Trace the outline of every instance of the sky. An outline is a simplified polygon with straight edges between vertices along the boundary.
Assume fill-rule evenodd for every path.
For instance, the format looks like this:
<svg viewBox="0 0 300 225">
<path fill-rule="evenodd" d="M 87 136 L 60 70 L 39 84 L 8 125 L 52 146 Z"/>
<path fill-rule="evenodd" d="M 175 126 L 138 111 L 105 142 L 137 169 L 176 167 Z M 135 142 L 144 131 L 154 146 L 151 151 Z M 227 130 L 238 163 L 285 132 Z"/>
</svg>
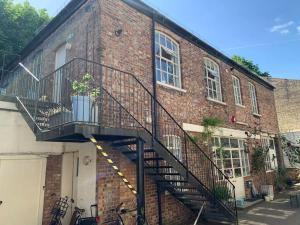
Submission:
<svg viewBox="0 0 300 225">
<path fill-rule="evenodd" d="M 274 77 L 293 79 L 300 79 L 300 0 L 250 0 L 252 1 L 239 0 L 143 0 L 148 4 L 158 10 L 165 15 L 226 55 L 230 57 L 235 54 L 242 56 L 253 61 L 260 66 L 261 70 L 269 72 Z M 64 0 L 59 3 L 53 3 L 53 0 L 28 0 L 32 5 L 39 8 L 46 8 L 53 17 L 69 0 Z M 22 2 L 25 0 L 14 0 L 17 2 Z"/>
</svg>

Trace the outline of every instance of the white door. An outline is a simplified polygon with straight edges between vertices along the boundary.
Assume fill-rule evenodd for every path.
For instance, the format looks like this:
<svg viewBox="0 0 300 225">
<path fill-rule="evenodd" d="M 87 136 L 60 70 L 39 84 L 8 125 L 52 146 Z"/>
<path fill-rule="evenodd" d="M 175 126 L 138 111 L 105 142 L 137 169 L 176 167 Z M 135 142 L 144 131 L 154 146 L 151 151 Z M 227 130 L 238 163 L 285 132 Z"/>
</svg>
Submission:
<svg viewBox="0 0 300 225">
<path fill-rule="evenodd" d="M 42 224 L 43 201 L 44 195 L 43 187 L 45 182 L 46 159 L 34 156 L 30 157 L 0 157 L 0 200 L 2 203 L 0 206 L 0 224 L 15 225 L 25 224 L 36 225 Z"/>
<path fill-rule="evenodd" d="M 63 74 L 62 70 L 58 70 L 55 74 L 53 88 L 53 102 L 59 103 L 61 99 L 61 93 L 62 89 L 61 85 L 62 85 Z M 55 70 L 59 69 L 62 66 L 66 63 L 66 44 L 64 44 L 58 48 L 56 52 L 55 61 Z"/>
<path fill-rule="evenodd" d="M 62 221 L 62 225 L 68 225 L 70 222 L 72 214 L 74 208 L 77 204 L 77 198 L 78 176 L 78 155 L 77 151 L 76 153 L 70 152 L 72 153 L 63 153 L 62 174 L 61 193 L 61 197 L 66 197 L 66 195 L 69 199 L 69 200 L 73 199 L 74 203 L 73 204 L 70 200 L 69 203 L 69 207 L 65 216 Z"/>
</svg>

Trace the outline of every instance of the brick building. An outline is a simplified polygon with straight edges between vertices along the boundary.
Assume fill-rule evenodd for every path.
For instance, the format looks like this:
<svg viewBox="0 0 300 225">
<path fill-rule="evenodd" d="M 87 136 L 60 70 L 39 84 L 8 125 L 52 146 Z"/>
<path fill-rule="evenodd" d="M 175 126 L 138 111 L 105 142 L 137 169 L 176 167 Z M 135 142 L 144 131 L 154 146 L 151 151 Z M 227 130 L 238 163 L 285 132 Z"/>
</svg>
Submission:
<svg viewBox="0 0 300 225">
<path fill-rule="evenodd" d="M 272 184 L 277 166 L 276 154 L 278 143 L 277 136 L 279 131 L 275 106 L 273 85 L 242 67 L 223 54 L 148 6 L 137 0 L 73 0 L 33 40 L 22 52 L 22 62 L 38 79 L 30 78 L 27 72 L 15 62 L 9 68 L 18 67 L 1 78 L 1 83 L 7 94 L 18 96 L 15 113 L 22 113 L 38 139 L 51 149 L 45 153 L 39 143 L 32 140 L 32 144 L 37 150 L 35 154 L 47 156 L 44 179 L 45 187 L 41 194 L 44 198 L 39 220 L 48 225 L 53 193 L 59 196 L 67 195 L 75 199 L 75 205 L 87 209 L 96 201 L 101 219 L 106 219 L 112 216 L 108 211 L 123 201 L 127 207 L 135 207 L 136 189 L 140 200 L 145 197 L 146 206 L 145 213 L 149 224 L 186 224 L 194 218 L 204 202 L 208 202 L 204 215 L 216 219 L 235 221 L 236 215 L 235 198 L 251 198 L 250 182 L 259 190 L 262 184 Z M 213 145 L 210 149 L 201 141 L 196 144 L 190 135 L 200 136 L 204 129 L 203 122 L 204 118 L 217 118 L 223 122 L 213 134 Z M 254 149 L 261 145 L 268 148 L 267 173 L 255 174 L 251 169 L 251 157 Z M 136 164 L 140 165 L 137 151 L 141 144 L 128 140 L 122 142 L 116 138 L 129 139 L 137 136 L 144 141 L 146 167 L 157 169 L 146 173 L 144 186 L 140 184 L 143 176 L 138 174 L 145 169 L 136 170 Z M 74 81 L 81 79 L 83 74 L 91 74 L 93 78 L 92 87 L 88 87 L 89 95 L 93 92 L 95 98 L 84 98 L 82 89 L 74 94 Z M 96 146 L 101 154 L 97 157 L 95 146 L 91 143 L 79 144 L 77 142 L 87 142 L 96 137 Z M 216 194 L 218 188 L 225 190 L 229 197 L 221 197 Z M 81 105 L 88 113 L 76 106 L 81 99 L 86 99 Z M 16 102 L 15 98 L 3 98 L 3 105 L 7 101 Z M 216 208 L 223 213 L 213 214 L 210 208 Z M 58 144 L 55 154 L 51 150 L 53 144 Z M 11 147 L 10 155 L 17 151 Z M 217 153 L 221 146 L 222 154 Z M 101 94 L 95 94 L 98 88 Z M 141 187 L 145 189 L 143 197 Z"/>
</svg>

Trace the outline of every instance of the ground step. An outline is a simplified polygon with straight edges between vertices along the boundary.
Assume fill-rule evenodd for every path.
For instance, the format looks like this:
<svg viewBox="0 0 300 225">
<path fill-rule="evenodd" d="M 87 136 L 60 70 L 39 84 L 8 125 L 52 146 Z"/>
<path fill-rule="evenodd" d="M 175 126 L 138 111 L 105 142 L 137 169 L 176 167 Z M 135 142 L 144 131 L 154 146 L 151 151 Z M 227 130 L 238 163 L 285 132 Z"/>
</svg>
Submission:
<svg viewBox="0 0 300 225">
<path fill-rule="evenodd" d="M 164 158 L 158 157 L 155 157 L 151 158 L 144 158 L 144 161 L 153 161 L 160 160 L 164 160 Z"/>
<path fill-rule="evenodd" d="M 178 173 L 146 173 L 151 176 L 153 175 L 154 176 L 158 175 L 159 176 L 166 176 L 164 175 L 172 176 L 176 176 L 174 175 L 178 176 L 181 174 Z"/>
<path fill-rule="evenodd" d="M 202 195 L 198 192 L 181 192 L 177 191 L 177 192 L 172 193 L 177 196 L 187 195 L 194 196 L 194 195 L 197 196 Z"/>
<path fill-rule="evenodd" d="M 169 182 L 180 183 L 188 183 L 188 181 L 186 180 L 175 180 L 163 179 L 159 179 L 155 181 L 163 183 L 166 183 L 164 182 L 171 183 Z"/>
<path fill-rule="evenodd" d="M 113 142 L 112 145 L 114 147 L 120 147 L 124 146 L 133 145 L 137 143 L 136 140 L 126 140 L 128 141 L 117 142 Z"/>
<path fill-rule="evenodd" d="M 134 150 L 130 150 L 128 151 L 124 151 L 121 153 L 128 155 L 132 154 L 136 154 L 138 152 Z M 152 149 L 144 149 L 145 154 L 146 153 L 149 153 L 156 152 Z"/>
<path fill-rule="evenodd" d="M 171 169 L 174 167 L 170 166 L 157 166 L 159 167 L 155 166 L 145 166 L 145 169 Z"/>
</svg>

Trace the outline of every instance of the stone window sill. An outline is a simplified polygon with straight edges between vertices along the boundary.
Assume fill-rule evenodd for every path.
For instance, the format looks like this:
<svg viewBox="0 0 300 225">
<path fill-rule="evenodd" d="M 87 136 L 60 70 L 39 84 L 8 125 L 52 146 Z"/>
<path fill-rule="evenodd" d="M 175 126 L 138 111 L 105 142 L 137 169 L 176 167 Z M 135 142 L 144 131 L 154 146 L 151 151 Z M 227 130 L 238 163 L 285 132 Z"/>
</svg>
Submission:
<svg viewBox="0 0 300 225">
<path fill-rule="evenodd" d="M 207 99 L 207 100 L 212 102 L 226 106 L 227 104 L 224 102 L 223 102 L 209 98 L 208 96 Z"/>
<path fill-rule="evenodd" d="M 185 93 L 187 92 L 187 90 L 180 88 L 170 85 L 163 83 L 159 81 L 157 81 L 157 84 L 164 87 L 175 90 L 180 92 Z"/>
<path fill-rule="evenodd" d="M 253 113 L 252 114 L 253 116 L 258 117 L 262 117 L 262 115 L 261 114 Z"/>
<path fill-rule="evenodd" d="M 235 105 L 242 108 L 246 108 L 246 106 L 244 105 L 237 104 Z"/>
</svg>

